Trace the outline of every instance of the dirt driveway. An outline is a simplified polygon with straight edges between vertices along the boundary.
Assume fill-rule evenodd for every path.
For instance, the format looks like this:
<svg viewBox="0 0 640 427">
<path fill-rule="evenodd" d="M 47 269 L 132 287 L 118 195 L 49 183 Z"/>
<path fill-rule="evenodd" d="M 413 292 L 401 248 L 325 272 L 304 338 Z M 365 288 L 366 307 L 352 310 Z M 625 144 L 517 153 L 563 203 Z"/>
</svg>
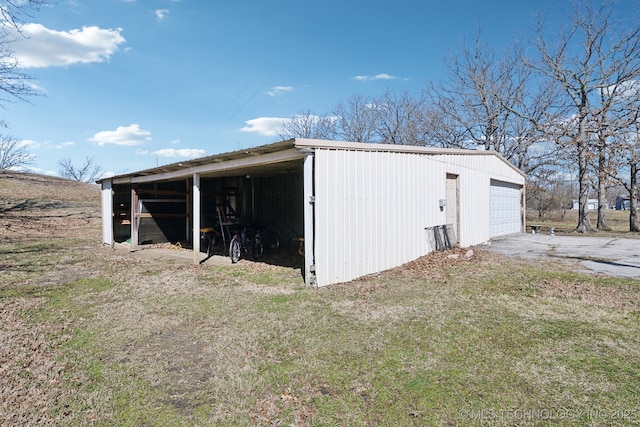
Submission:
<svg viewBox="0 0 640 427">
<path fill-rule="evenodd" d="M 481 246 L 482 249 L 504 255 L 522 258 L 541 258 L 541 262 L 570 262 L 578 264 L 583 271 L 619 277 L 640 278 L 640 240 L 609 237 L 555 236 L 544 234 L 524 234 L 524 233 L 505 237 L 494 240 L 489 244 Z"/>
</svg>

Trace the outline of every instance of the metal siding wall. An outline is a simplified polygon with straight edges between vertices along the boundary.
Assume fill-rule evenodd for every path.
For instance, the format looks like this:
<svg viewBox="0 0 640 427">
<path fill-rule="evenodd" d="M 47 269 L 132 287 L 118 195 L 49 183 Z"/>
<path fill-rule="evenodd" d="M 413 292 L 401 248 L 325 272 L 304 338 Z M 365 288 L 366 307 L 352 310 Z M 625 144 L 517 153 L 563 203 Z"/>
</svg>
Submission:
<svg viewBox="0 0 640 427">
<path fill-rule="evenodd" d="M 524 177 L 497 157 L 491 156 L 477 156 L 441 155 L 439 160 L 446 163 L 448 172 L 460 174 L 460 235 L 460 246 L 465 247 L 476 245 L 490 240 L 491 206 L 491 195 L 490 184 L 492 179 L 524 185 Z"/>
<path fill-rule="evenodd" d="M 448 172 L 459 174 L 460 196 L 460 230 L 459 243 L 461 247 L 471 246 L 488 240 L 488 229 L 485 233 L 489 219 L 489 207 L 485 202 L 488 198 L 488 191 L 489 179 L 486 171 L 487 167 L 482 167 L 482 160 L 486 156 L 470 156 L 446 155 L 441 158 L 448 166 Z"/>
<path fill-rule="evenodd" d="M 357 199 L 360 203 L 360 210 L 357 212 L 361 215 L 359 219 L 353 218 L 352 225 L 354 240 L 348 240 L 353 243 L 352 254 L 363 263 L 363 270 L 371 270 L 375 264 L 375 255 L 366 249 L 380 245 L 380 235 L 376 232 L 375 227 L 380 213 L 376 207 L 375 195 L 377 183 L 369 177 L 362 176 L 360 180 L 356 180 L 355 187 L 359 193 Z M 362 172 L 374 170 L 377 166 L 375 160 L 372 156 L 356 156 L 357 160 L 356 162 L 357 170 Z"/>
<path fill-rule="evenodd" d="M 302 173 L 295 171 L 290 173 L 252 179 L 252 184 L 247 185 L 247 193 L 251 193 L 251 185 L 255 186 L 253 193 L 255 198 L 252 209 L 251 203 L 247 203 L 245 209 L 249 214 L 249 218 L 253 221 L 278 228 L 279 224 L 287 224 L 286 228 L 282 228 L 282 238 L 291 239 L 302 235 L 304 228 L 304 206 L 302 202 L 304 190 L 304 178 Z M 248 194 L 248 201 L 251 201 L 251 194 Z"/>
<path fill-rule="evenodd" d="M 440 179 L 435 179 L 433 165 L 429 165 L 428 157 L 402 153 L 369 152 L 342 150 L 317 150 L 315 155 L 316 169 L 315 179 L 316 213 L 315 221 L 316 249 L 315 253 L 317 282 L 319 286 L 346 281 L 403 264 L 429 252 L 424 227 L 443 222 L 436 203 L 439 197 L 433 184 L 435 180 L 444 188 L 445 172 Z"/>
<path fill-rule="evenodd" d="M 460 195 L 460 244 L 463 248 L 490 240 L 490 179 L 524 184 L 524 178 L 496 157 L 472 155 L 427 155 L 393 152 L 315 149 L 315 248 L 316 278 L 318 286 L 342 282 L 397 266 L 415 259 L 431 251 L 424 228 L 446 223 L 446 211 L 439 211 L 438 200 L 446 197 L 446 173 L 459 175 Z"/>
</svg>

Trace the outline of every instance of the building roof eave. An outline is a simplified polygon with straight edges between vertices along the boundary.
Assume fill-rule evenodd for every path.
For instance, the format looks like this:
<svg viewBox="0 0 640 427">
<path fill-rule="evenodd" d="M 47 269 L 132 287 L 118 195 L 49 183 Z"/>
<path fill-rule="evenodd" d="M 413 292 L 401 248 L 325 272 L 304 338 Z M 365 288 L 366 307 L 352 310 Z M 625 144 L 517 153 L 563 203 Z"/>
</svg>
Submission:
<svg viewBox="0 0 640 427">
<path fill-rule="evenodd" d="M 365 143 L 299 138 L 295 138 L 260 146 L 169 164 L 136 172 L 123 174 L 99 179 L 97 183 L 109 180 L 114 183 L 139 183 L 186 178 L 197 173 L 204 174 L 223 173 L 238 169 L 253 167 L 294 160 L 301 159 L 308 153 L 316 149 L 327 149 L 369 151 L 412 153 L 431 155 L 453 155 L 496 156 L 524 177 L 525 174 L 497 152 L 480 150 L 443 148 L 423 146 L 414 146 L 394 144 Z"/>
</svg>

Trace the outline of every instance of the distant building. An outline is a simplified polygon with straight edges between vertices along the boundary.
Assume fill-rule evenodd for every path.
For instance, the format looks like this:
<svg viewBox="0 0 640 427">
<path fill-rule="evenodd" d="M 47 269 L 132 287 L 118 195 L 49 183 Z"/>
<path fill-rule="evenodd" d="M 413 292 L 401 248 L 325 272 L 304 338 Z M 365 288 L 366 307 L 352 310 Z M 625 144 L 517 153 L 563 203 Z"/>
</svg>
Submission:
<svg viewBox="0 0 640 427">
<path fill-rule="evenodd" d="M 630 196 L 627 194 L 623 195 L 619 195 L 616 197 L 615 208 L 617 210 L 628 210 L 630 206 Z"/>
<path fill-rule="evenodd" d="M 598 200 L 596 199 L 588 199 L 587 204 L 587 209 L 590 210 L 597 210 L 598 208 Z M 579 201 L 577 200 L 573 200 L 573 205 L 572 209 L 576 209 L 575 210 L 579 209 Z"/>
</svg>

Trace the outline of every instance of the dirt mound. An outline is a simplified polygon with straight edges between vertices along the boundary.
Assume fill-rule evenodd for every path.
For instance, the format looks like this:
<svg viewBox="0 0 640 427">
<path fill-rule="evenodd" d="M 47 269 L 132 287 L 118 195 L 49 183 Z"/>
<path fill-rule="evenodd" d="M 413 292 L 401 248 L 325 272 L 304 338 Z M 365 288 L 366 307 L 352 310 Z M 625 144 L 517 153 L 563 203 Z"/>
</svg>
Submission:
<svg viewBox="0 0 640 427">
<path fill-rule="evenodd" d="M 36 174 L 8 171 L 4 171 L 0 173 L 0 199 L 3 201 L 9 200 L 66 201 L 81 201 L 99 203 L 100 188 L 98 185 L 79 182 L 62 178 Z"/>
<path fill-rule="evenodd" d="M 0 225 L 1 235 L 0 242 L 10 242 L 15 243 L 36 238 L 56 236 L 61 237 L 72 237 L 83 236 L 95 238 L 100 229 L 100 187 L 94 184 L 83 183 L 60 178 L 35 174 L 6 171 L 0 174 Z"/>
</svg>

